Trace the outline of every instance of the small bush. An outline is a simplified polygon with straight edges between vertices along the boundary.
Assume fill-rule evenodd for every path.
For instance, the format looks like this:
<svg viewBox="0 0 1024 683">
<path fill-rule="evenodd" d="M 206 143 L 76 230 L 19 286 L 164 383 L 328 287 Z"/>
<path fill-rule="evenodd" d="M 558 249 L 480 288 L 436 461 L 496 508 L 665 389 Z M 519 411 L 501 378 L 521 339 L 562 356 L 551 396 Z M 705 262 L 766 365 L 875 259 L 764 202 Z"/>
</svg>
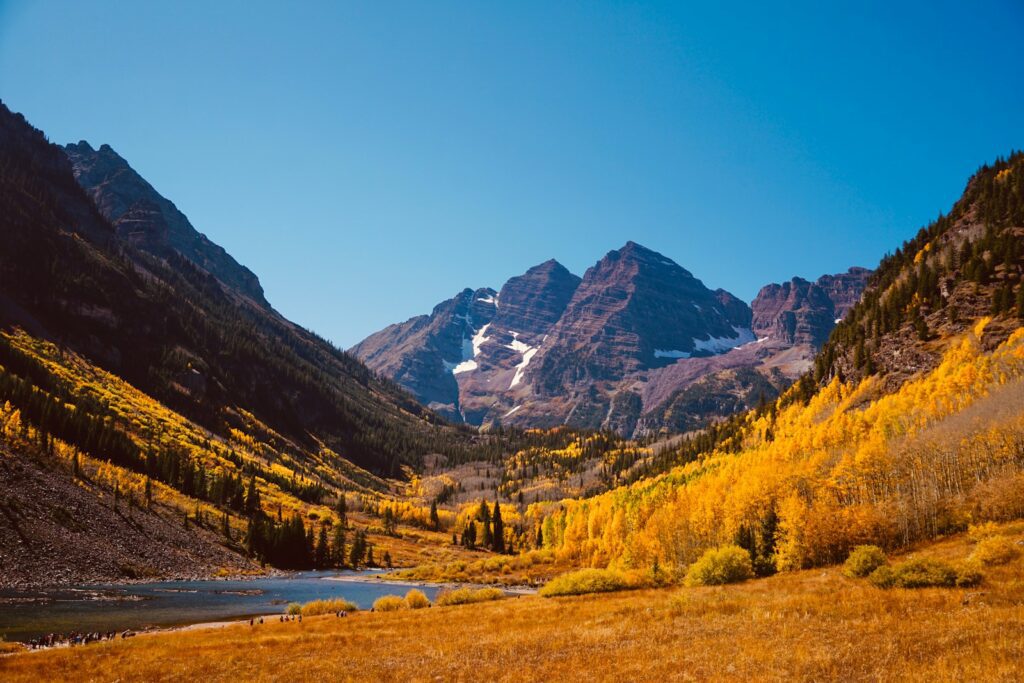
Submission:
<svg viewBox="0 0 1024 683">
<path fill-rule="evenodd" d="M 982 582 L 984 577 L 977 564 L 972 562 L 968 562 L 961 565 L 957 571 L 956 586 L 964 588 L 977 586 Z"/>
<path fill-rule="evenodd" d="M 288 605 L 286 614 L 291 615 L 300 615 L 302 612 L 302 605 L 298 603 L 293 602 Z"/>
<path fill-rule="evenodd" d="M 496 588 L 482 588 L 474 590 L 469 588 L 461 588 L 454 590 L 444 590 L 439 593 L 436 600 L 436 604 L 440 606 L 448 606 L 473 603 L 496 600 L 506 597 L 504 592 Z"/>
<path fill-rule="evenodd" d="M 878 568 L 868 577 L 872 584 L 882 588 L 898 587 L 902 588 L 951 587 L 957 585 L 958 571 L 948 564 L 940 561 L 928 559 L 911 559 L 899 564 L 891 566 L 886 565 Z"/>
<path fill-rule="evenodd" d="M 886 555 L 881 548 L 873 545 L 862 545 L 854 548 L 850 553 L 842 571 L 847 576 L 853 578 L 863 578 L 868 576 L 877 569 L 888 562 Z"/>
<path fill-rule="evenodd" d="M 566 573 L 555 577 L 540 589 L 539 594 L 545 597 L 549 597 L 618 591 L 630 587 L 629 583 L 622 574 L 613 570 L 588 568 Z"/>
<path fill-rule="evenodd" d="M 308 602 L 301 607 L 301 614 L 306 617 L 316 616 L 326 614 L 334 614 L 341 611 L 351 612 L 358 610 L 358 606 L 350 601 L 340 598 L 335 599 L 319 600 Z"/>
<path fill-rule="evenodd" d="M 1014 545 L 1013 541 L 1003 536 L 989 536 L 979 541 L 968 560 L 988 566 L 1005 564 L 1015 559 L 1020 553 L 1019 549 Z"/>
<path fill-rule="evenodd" d="M 887 565 L 882 565 L 873 571 L 867 578 L 870 583 L 876 587 L 885 589 L 893 587 L 895 583 L 895 574 L 891 566 Z"/>
<path fill-rule="evenodd" d="M 718 548 L 707 550 L 688 570 L 685 581 L 687 586 L 696 586 L 719 585 L 743 581 L 753 577 L 753 569 L 749 553 L 741 547 L 734 545 L 727 545 Z"/>
<path fill-rule="evenodd" d="M 373 610 L 377 612 L 383 612 L 396 611 L 405 608 L 406 604 L 402 597 L 395 595 L 388 595 L 378 598 L 373 604 Z"/>
<path fill-rule="evenodd" d="M 415 609 L 428 608 L 431 604 L 429 600 L 423 592 L 417 589 L 410 589 L 405 596 L 405 606 L 409 609 Z"/>
</svg>

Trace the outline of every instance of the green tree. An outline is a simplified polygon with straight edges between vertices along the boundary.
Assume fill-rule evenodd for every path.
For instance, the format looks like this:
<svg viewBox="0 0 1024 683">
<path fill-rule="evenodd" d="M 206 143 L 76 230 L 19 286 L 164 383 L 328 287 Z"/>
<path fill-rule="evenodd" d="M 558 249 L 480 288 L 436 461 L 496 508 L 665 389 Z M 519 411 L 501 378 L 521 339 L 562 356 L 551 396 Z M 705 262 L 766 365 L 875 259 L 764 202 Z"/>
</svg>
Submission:
<svg viewBox="0 0 1024 683">
<path fill-rule="evenodd" d="M 493 523 L 493 529 L 492 548 L 495 553 L 505 553 L 504 529 L 503 522 L 501 515 L 500 503 L 496 500 L 494 504 L 492 523 Z"/>
<path fill-rule="evenodd" d="M 434 530 L 438 530 L 440 527 L 440 521 L 438 513 L 436 500 L 431 502 L 430 513 L 430 521 L 431 525 Z"/>
</svg>

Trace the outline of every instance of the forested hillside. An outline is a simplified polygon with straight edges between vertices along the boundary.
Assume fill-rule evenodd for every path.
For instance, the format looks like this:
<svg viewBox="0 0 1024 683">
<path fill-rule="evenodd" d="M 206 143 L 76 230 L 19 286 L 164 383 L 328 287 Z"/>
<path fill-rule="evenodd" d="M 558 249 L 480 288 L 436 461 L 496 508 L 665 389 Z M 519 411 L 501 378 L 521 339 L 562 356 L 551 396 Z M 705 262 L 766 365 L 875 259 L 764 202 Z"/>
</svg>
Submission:
<svg viewBox="0 0 1024 683">
<path fill-rule="evenodd" d="M 734 542 L 746 548 L 761 573 L 840 562 L 854 545 L 872 542 L 892 550 L 966 528 L 969 523 L 1024 517 L 1024 294 L 1020 237 L 1024 230 L 1024 157 L 1019 153 L 979 170 L 950 215 L 941 217 L 881 263 L 866 294 L 834 332 L 816 363 L 816 369 L 774 402 L 715 426 L 654 461 L 648 471 L 677 466 L 666 473 L 590 498 L 532 505 L 527 513 L 542 546 L 581 565 L 639 570 L 656 579 L 676 578 L 708 548 Z"/>
<path fill-rule="evenodd" d="M 239 297 L 208 272 L 174 250 L 164 250 L 160 259 L 123 241 L 76 182 L 63 150 L 47 142 L 42 133 L 5 108 L 0 109 L 0 198 L 6 247 L 0 255 L 0 323 L 17 326 L 77 351 L 219 435 L 241 425 L 237 409 L 250 412 L 273 429 L 310 449 L 321 441 L 352 462 L 383 474 L 397 475 L 401 464 L 416 464 L 424 453 L 457 449 L 467 440 L 456 431 L 433 429 L 436 418 L 389 381 L 378 378 L 357 360 L 263 307 Z"/>
</svg>

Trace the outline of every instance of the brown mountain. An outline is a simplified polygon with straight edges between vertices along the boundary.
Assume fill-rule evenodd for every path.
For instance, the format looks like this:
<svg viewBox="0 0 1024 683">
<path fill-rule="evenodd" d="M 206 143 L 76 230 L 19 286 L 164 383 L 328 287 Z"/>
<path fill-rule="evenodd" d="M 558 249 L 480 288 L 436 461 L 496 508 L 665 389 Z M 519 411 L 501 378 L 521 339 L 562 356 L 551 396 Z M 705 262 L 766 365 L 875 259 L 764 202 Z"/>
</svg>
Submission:
<svg viewBox="0 0 1024 683">
<path fill-rule="evenodd" d="M 398 381 L 432 407 L 471 424 L 560 425 L 607 429 L 629 435 L 661 430 L 684 431 L 774 395 L 809 368 L 815 352 L 862 286 L 868 272 L 858 269 L 810 283 L 801 280 L 765 287 L 752 308 L 725 290 L 710 290 L 683 268 L 662 255 L 632 242 L 606 255 L 580 279 L 552 260 L 509 280 L 495 298 L 493 315 L 476 317 L 471 327 L 448 310 L 453 300 L 439 305 L 431 316 L 421 316 L 378 332 L 351 350 L 369 366 Z M 448 348 L 457 348 L 459 340 L 470 340 L 462 365 L 440 362 L 439 337 L 448 339 Z M 463 297 L 482 299 L 467 289 Z"/>
<path fill-rule="evenodd" d="M 852 268 L 844 274 L 823 276 L 813 283 L 798 277 L 781 284 L 769 284 L 761 289 L 751 306 L 753 313 L 752 329 L 760 337 L 770 337 L 784 340 L 791 344 L 807 344 L 818 348 L 825 342 L 835 325 L 856 301 L 865 287 L 871 272 L 863 268 Z"/>
<path fill-rule="evenodd" d="M 496 313 L 496 292 L 488 288 L 473 290 L 467 288 L 452 298 L 437 305 L 429 315 L 416 316 L 402 323 L 392 325 L 370 336 L 351 349 L 351 353 L 365 362 L 369 367 L 401 384 L 421 402 L 451 420 L 462 421 L 457 375 L 476 367 L 481 337 Z"/>
</svg>

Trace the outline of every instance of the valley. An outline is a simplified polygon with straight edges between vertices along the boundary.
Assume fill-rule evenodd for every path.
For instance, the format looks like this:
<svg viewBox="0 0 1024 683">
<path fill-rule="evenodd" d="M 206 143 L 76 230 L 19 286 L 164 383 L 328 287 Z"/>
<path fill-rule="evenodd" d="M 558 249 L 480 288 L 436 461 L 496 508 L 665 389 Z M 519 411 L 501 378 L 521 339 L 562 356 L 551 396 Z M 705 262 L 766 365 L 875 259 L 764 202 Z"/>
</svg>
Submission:
<svg viewBox="0 0 1024 683">
<path fill-rule="evenodd" d="M 631 240 L 578 276 L 549 259 L 496 289 L 465 289 L 427 314 L 382 329 L 346 352 L 274 311 L 254 274 L 209 239 L 109 146 L 54 145 L 19 114 L 0 109 L 0 218 L 8 240 L 0 264 L 0 600 L 18 601 L 101 587 L 112 595 L 180 588 L 205 592 L 214 578 L 233 589 L 279 591 L 283 602 L 216 609 L 217 598 L 190 600 L 160 625 L 288 611 L 297 619 L 169 632 L 35 652 L 7 642 L 0 663 L 2 679 L 322 678 L 396 679 L 560 678 L 582 670 L 597 678 L 911 678 L 1015 680 L 1021 650 L 1024 559 L 1024 153 L 979 167 L 951 208 L 867 269 L 766 285 L 749 305 L 722 289 L 711 290 L 678 263 Z M 322 578 L 369 571 L 393 584 L 368 591 Z M 11 642 L 33 634 L 30 616 L 0 625 Z M 138 628 L 145 621 L 120 612 L 102 627 Z"/>
</svg>

